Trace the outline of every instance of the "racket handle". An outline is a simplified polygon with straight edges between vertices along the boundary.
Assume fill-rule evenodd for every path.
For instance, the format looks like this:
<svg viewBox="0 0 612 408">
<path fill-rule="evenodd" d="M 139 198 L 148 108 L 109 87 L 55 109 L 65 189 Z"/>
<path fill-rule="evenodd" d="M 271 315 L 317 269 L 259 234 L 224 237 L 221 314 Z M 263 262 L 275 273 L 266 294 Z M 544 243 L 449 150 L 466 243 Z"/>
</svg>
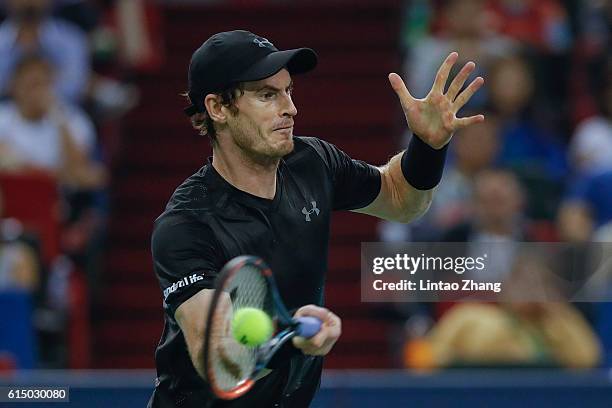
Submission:
<svg viewBox="0 0 612 408">
<path fill-rule="evenodd" d="M 304 316 L 296 319 L 299 324 L 296 329 L 296 334 L 301 337 L 308 338 L 315 336 L 321 329 L 322 321 L 316 317 L 310 316 Z"/>
</svg>

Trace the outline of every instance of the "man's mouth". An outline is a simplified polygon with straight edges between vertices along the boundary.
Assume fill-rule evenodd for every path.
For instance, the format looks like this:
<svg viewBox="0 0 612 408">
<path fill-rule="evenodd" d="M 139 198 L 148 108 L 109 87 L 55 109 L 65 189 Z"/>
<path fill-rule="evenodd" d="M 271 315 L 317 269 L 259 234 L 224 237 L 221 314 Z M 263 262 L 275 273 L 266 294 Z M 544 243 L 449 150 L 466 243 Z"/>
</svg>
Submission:
<svg viewBox="0 0 612 408">
<path fill-rule="evenodd" d="M 278 131 L 289 130 L 293 128 L 293 124 L 288 125 L 282 126 L 281 126 L 274 129 L 274 131 Z"/>
</svg>

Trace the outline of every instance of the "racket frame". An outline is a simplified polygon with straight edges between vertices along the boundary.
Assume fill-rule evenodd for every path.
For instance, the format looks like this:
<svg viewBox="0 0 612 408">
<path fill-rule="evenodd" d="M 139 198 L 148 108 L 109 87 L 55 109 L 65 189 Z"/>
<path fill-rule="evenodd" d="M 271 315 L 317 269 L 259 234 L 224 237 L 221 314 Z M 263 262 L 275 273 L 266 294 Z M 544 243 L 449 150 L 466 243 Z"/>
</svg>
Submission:
<svg viewBox="0 0 612 408">
<path fill-rule="evenodd" d="M 254 385 L 256 376 L 263 370 L 275 354 L 283 345 L 297 334 L 297 329 L 300 323 L 294 320 L 284 305 L 269 266 L 260 257 L 249 255 L 242 255 L 232 259 L 223 267 L 216 281 L 214 294 L 211 300 L 206 322 L 206 330 L 204 342 L 204 362 L 208 382 L 212 390 L 219 398 L 227 400 L 235 399 L 243 395 Z M 227 282 L 231 280 L 242 267 L 249 265 L 256 267 L 266 280 L 276 314 L 278 326 L 285 327 L 264 344 L 259 347 L 258 357 L 254 368 L 247 378 L 239 382 L 231 390 L 224 390 L 218 384 L 210 363 L 210 355 L 211 349 L 209 328 L 214 318 L 216 308 Z"/>
</svg>

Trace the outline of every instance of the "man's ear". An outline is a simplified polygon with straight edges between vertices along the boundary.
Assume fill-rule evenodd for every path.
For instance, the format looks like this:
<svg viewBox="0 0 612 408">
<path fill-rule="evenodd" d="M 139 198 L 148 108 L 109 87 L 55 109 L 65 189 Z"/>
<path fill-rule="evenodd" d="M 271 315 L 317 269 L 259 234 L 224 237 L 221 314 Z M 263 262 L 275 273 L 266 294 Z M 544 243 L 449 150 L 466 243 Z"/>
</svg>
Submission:
<svg viewBox="0 0 612 408">
<path fill-rule="evenodd" d="M 214 94 L 209 94 L 205 96 L 204 105 L 207 111 L 209 116 L 214 122 L 219 123 L 225 123 L 227 119 L 226 112 L 223 108 L 221 101 L 221 96 Z"/>
</svg>

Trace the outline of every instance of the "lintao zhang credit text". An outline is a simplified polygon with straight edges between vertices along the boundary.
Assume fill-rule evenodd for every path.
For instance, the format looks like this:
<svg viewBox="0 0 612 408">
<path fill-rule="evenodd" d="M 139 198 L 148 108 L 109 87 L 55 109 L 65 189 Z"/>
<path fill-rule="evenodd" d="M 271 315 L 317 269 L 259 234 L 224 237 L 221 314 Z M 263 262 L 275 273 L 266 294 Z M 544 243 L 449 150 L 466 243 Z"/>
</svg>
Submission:
<svg viewBox="0 0 612 408">
<path fill-rule="evenodd" d="M 502 286 L 501 282 L 481 282 L 470 279 L 464 279 L 459 282 L 432 281 L 428 279 L 420 279 L 416 281 L 412 281 L 404 279 L 394 282 L 385 282 L 381 279 L 373 280 L 373 289 L 376 291 L 424 291 L 428 292 L 459 291 L 491 291 L 497 293 L 501 292 Z"/>
</svg>

